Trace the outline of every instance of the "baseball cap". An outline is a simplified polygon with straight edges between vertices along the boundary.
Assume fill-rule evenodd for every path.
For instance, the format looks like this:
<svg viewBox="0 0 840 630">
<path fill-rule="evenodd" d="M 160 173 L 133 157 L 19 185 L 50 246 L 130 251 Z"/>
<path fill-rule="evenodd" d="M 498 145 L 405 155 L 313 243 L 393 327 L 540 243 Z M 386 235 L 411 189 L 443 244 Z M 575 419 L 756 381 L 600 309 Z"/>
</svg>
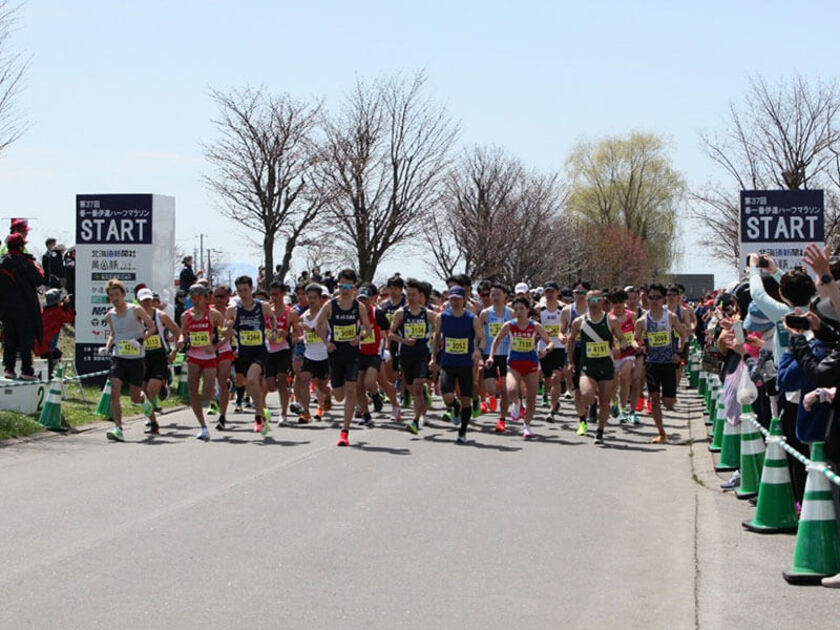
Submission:
<svg viewBox="0 0 840 630">
<path fill-rule="evenodd" d="M 368 299 L 371 297 L 371 293 L 369 289 L 366 287 L 364 287 L 359 290 L 358 295 L 359 298 Z"/>
<path fill-rule="evenodd" d="M 19 249 L 23 247 L 25 243 L 25 239 L 22 233 L 14 232 L 16 233 L 9 234 L 6 239 L 6 243 L 10 248 L 15 249 Z"/>
<path fill-rule="evenodd" d="M 466 295 L 465 289 L 459 286 L 453 286 L 448 293 L 448 297 L 455 297 L 465 299 Z"/>
<path fill-rule="evenodd" d="M 557 282 L 553 281 L 550 281 L 545 284 L 544 289 L 545 290 L 552 290 L 557 291 L 559 290 L 559 286 Z"/>
<path fill-rule="evenodd" d="M 147 288 L 143 288 L 137 293 L 137 297 L 138 301 L 142 301 L 148 299 L 154 299 L 154 294 L 151 290 Z M 192 294 L 192 288 L 191 291 Z"/>
<path fill-rule="evenodd" d="M 19 218 L 11 218 L 10 231 L 18 231 L 21 229 L 25 229 L 26 232 L 30 231 L 31 229 L 28 225 L 28 220 Z"/>
<path fill-rule="evenodd" d="M 61 290 L 56 288 L 49 290 L 45 292 L 45 302 L 46 306 L 55 306 L 60 302 L 61 298 Z"/>
<path fill-rule="evenodd" d="M 529 288 L 527 284 L 523 282 L 519 282 L 521 283 L 516 284 L 514 289 L 514 293 L 518 294 L 521 293 L 526 293 L 526 295 L 529 291 Z"/>
</svg>

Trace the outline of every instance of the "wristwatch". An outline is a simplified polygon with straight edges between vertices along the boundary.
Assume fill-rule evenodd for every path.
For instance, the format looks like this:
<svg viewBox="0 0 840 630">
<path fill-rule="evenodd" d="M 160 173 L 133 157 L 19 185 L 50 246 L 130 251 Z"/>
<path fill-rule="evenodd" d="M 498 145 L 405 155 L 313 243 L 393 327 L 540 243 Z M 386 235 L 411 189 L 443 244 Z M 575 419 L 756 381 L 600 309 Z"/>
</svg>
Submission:
<svg viewBox="0 0 840 630">
<path fill-rule="evenodd" d="M 830 284 L 833 280 L 833 276 L 830 274 L 822 274 L 820 278 L 820 283 L 823 285 Z"/>
</svg>

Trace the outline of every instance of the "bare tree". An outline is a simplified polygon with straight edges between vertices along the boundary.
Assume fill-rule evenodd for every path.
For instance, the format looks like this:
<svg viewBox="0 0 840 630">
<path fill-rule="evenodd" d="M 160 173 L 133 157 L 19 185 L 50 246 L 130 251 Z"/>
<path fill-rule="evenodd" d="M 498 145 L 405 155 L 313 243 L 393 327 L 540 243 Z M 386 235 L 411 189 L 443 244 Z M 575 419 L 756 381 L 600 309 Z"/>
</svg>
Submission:
<svg viewBox="0 0 840 630">
<path fill-rule="evenodd" d="M 267 286 L 274 276 L 274 246 L 279 239 L 283 247 L 279 276 L 284 278 L 289 268 L 293 253 L 309 229 L 313 228 L 329 200 L 322 187 L 315 180 L 324 153 L 317 137 L 323 104 L 296 100 L 286 94 L 272 95 L 262 89 L 246 88 L 225 93 L 211 89 L 211 97 L 219 107 L 220 116 L 214 123 L 220 135 L 216 141 L 205 146 L 205 156 L 213 168 L 213 173 L 203 177 L 204 184 L 218 196 L 220 213 L 259 235 L 265 259 Z"/>
<path fill-rule="evenodd" d="M 334 238 L 356 251 L 359 275 L 366 280 L 372 280 L 380 263 L 397 246 L 405 244 L 418 235 L 422 226 L 437 202 L 444 172 L 448 165 L 450 149 L 458 133 L 457 126 L 451 123 L 445 108 L 429 100 L 425 93 L 426 76 L 420 71 L 409 80 L 393 77 L 368 84 L 358 81 L 338 116 L 327 124 L 327 158 L 323 168 L 324 179 L 331 193 L 329 212 L 335 223 Z"/>
<path fill-rule="evenodd" d="M 24 76 L 30 65 L 31 57 L 27 56 L 20 52 L 14 52 L 11 45 L 11 39 L 17 21 L 19 6 L 12 5 L 8 0 L 0 0 L 0 157 L 8 146 L 20 138 L 29 126 L 18 113 L 15 107 L 15 101 L 21 89 Z"/>
<path fill-rule="evenodd" d="M 739 239 L 739 203 L 738 194 L 740 190 L 830 188 L 840 188 L 840 164 L 837 157 L 840 150 L 840 128 L 838 114 L 840 110 L 840 88 L 837 81 L 812 85 L 798 75 L 770 86 L 762 76 L 753 77 L 742 107 L 731 102 L 726 128 L 720 133 L 702 133 L 700 139 L 701 149 L 730 177 L 731 189 L 722 184 L 706 184 L 704 188 L 691 194 L 691 214 L 704 226 L 706 234 L 703 244 L 740 266 Z M 840 234 L 840 215 L 836 201 L 836 191 L 826 190 L 826 241 L 835 244 Z"/>
</svg>

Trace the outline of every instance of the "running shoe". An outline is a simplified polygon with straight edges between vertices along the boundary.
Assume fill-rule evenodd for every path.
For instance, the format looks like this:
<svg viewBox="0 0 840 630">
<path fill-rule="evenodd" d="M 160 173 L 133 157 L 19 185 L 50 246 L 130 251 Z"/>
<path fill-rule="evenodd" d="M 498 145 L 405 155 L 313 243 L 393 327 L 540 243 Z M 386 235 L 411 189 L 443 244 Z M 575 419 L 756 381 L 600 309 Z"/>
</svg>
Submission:
<svg viewBox="0 0 840 630">
<path fill-rule="evenodd" d="M 406 429 L 410 432 L 415 435 L 417 435 L 419 430 L 418 423 L 417 421 L 413 420 L 406 425 Z"/>
<path fill-rule="evenodd" d="M 727 490 L 734 489 L 740 485 L 741 477 L 740 471 L 736 470 L 732 475 L 729 480 L 719 485 L 722 489 Z"/>
<path fill-rule="evenodd" d="M 399 407 L 395 407 L 392 409 L 391 416 L 391 420 L 394 422 L 400 422 L 401 420 L 401 411 Z"/>
<path fill-rule="evenodd" d="M 382 411 L 384 405 L 382 397 L 380 393 L 376 392 L 376 393 L 372 394 L 371 398 L 374 410 L 378 413 Z"/>
<path fill-rule="evenodd" d="M 107 432 L 106 435 L 107 439 L 112 441 L 123 442 L 125 441 L 124 435 L 122 429 L 118 427 L 114 427 L 112 430 Z"/>
<path fill-rule="evenodd" d="M 302 405 L 296 401 L 290 402 L 289 409 L 294 414 L 300 415 L 304 413 L 304 409 Z"/>
<path fill-rule="evenodd" d="M 506 429 L 505 422 L 503 419 L 499 419 L 501 420 L 498 420 L 495 426 L 494 431 L 498 433 L 505 433 Z"/>
<path fill-rule="evenodd" d="M 527 424 L 523 424 L 523 429 L 522 434 L 524 439 L 531 439 L 535 436 L 531 430 L 530 426 Z"/>
<path fill-rule="evenodd" d="M 314 415 L 314 419 L 317 421 L 321 421 L 323 417 L 324 412 L 321 407 L 318 407 Z"/>
<path fill-rule="evenodd" d="M 234 409 L 234 413 L 242 414 L 243 412 L 243 408 L 241 404 L 237 404 Z"/>
<path fill-rule="evenodd" d="M 149 400 L 147 396 L 143 395 L 142 401 L 140 405 L 142 412 L 145 416 L 150 417 L 154 412 L 154 408 L 152 404 Z"/>
<path fill-rule="evenodd" d="M 604 442 L 604 436 L 603 431 L 599 429 L 599 430 L 596 431 L 596 434 L 594 442 L 597 444 L 603 444 Z"/>
<path fill-rule="evenodd" d="M 610 409 L 610 411 L 611 417 L 615 418 L 619 417 L 620 411 L 620 407 L 618 401 L 614 399 L 611 404 Z"/>
<path fill-rule="evenodd" d="M 218 403 L 214 400 L 213 399 L 210 403 L 209 408 L 207 412 L 207 415 L 216 415 L 218 414 L 219 408 Z"/>
<path fill-rule="evenodd" d="M 641 424 L 641 420 L 639 419 L 636 411 L 631 411 L 630 414 L 630 421 L 635 425 Z"/>
<path fill-rule="evenodd" d="M 644 411 L 645 401 L 644 397 L 640 397 L 637 399 L 637 403 L 635 409 L 636 413 Z"/>
<path fill-rule="evenodd" d="M 349 436 L 347 431 L 340 431 L 340 437 L 337 443 L 337 445 L 341 447 L 345 446 L 349 446 Z"/>
<path fill-rule="evenodd" d="M 479 398 L 473 398 L 472 403 L 471 414 L 472 418 L 477 418 L 481 413 L 481 406 Z"/>
<path fill-rule="evenodd" d="M 488 404 L 487 403 L 482 401 L 481 404 L 481 414 L 485 414 L 488 412 L 489 408 Z"/>
<path fill-rule="evenodd" d="M 363 415 L 360 405 L 357 404 L 355 407 L 354 414 L 354 418 L 359 419 L 361 419 Z"/>
<path fill-rule="evenodd" d="M 587 425 L 586 421 L 579 421 L 579 426 L 576 432 L 578 436 L 586 436 L 587 434 Z"/>
<path fill-rule="evenodd" d="M 573 391 L 574 390 L 567 390 L 564 394 L 563 396 L 565 400 L 572 400 L 574 396 Z"/>
<path fill-rule="evenodd" d="M 369 412 L 365 412 L 361 421 L 361 425 L 371 428 L 374 426 L 374 422 L 373 422 L 371 414 Z"/>
<path fill-rule="evenodd" d="M 224 415 L 221 415 L 219 418 L 215 428 L 219 431 L 224 431 L 227 427 L 226 423 L 226 419 Z"/>
<path fill-rule="evenodd" d="M 426 407 L 431 407 L 432 403 L 432 400 L 428 385 L 424 385 L 423 388 L 423 394 L 424 400 Z"/>
<path fill-rule="evenodd" d="M 466 435 L 464 434 L 459 433 L 456 439 L 456 443 L 461 444 L 465 444 L 467 441 Z"/>
<path fill-rule="evenodd" d="M 277 422 L 277 427 L 284 425 L 288 423 L 288 418 L 286 414 L 282 413 L 281 413 L 280 417 Z"/>
<path fill-rule="evenodd" d="M 308 412 L 304 412 L 299 416 L 298 423 L 301 424 L 307 424 L 311 422 L 313 420 Z"/>
<path fill-rule="evenodd" d="M 548 407 L 549 405 L 549 401 L 547 392 L 544 392 L 542 396 L 542 403 L 544 407 Z"/>
<path fill-rule="evenodd" d="M 402 396 L 401 401 L 401 407 L 405 409 L 407 409 L 411 407 L 411 398 L 409 393 L 405 392 Z"/>
<path fill-rule="evenodd" d="M 646 404 L 646 413 L 649 415 L 651 415 L 652 411 L 651 410 L 651 400 L 649 399 L 647 399 Z"/>
<path fill-rule="evenodd" d="M 158 423 L 149 421 L 146 425 L 144 429 L 144 433 L 151 435 L 160 435 L 160 429 Z"/>
<path fill-rule="evenodd" d="M 418 420 L 418 428 L 420 428 L 424 427 L 426 423 L 426 419 L 425 414 L 421 414 Z"/>
<path fill-rule="evenodd" d="M 620 423 L 623 424 L 627 423 L 629 420 L 628 413 L 623 409 L 621 409 L 619 413 L 618 418 Z"/>
<path fill-rule="evenodd" d="M 199 432 L 196 436 L 196 440 L 197 439 L 207 442 L 210 440 L 209 432 L 206 426 L 202 426 Z"/>
<path fill-rule="evenodd" d="M 555 423 L 555 416 L 556 412 L 554 409 L 550 410 L 547 418 L 547 422 L 551 423 Z"/>
<path fill-rule="evenodd" d="M 253 409 L 253 405 L 251 400 L 249 399 L 251 398 L 246 397 L 244 407 L 248 409 Z"/>
<path fill-rule="evenodd" d="M 497 399 L 495 396 L 491 396 L 489 400 L 489 411 L 494 414 L 497 410 Z"/>
<path fill-rule="evenodd" d="M 260 416 L 256 416 L 254 424 L 254 433 L 262 433 L 264 430 L 264 419 Z"/>
<path fill-rule="evenodd" d="M 261 432 L 263 436 L 267 435 L 271 429 L 270 420 L 271 416 L 270 412 L 268 408 L 263 408 L 263 426 Z"/>
<path fill-rule="evenodd" d="M 658 444 L 663 444 L 667 442 L 667 434 L 662 433 L 664 434 L 660 434 L 651 440 L 651 443 Z"/>
<path fill-rule="evenodd" d="M 589 420 L 592 422 L 597 422 L 598 416 L 598 405 L 597 400 L 596 402 L 589 406 Z"/>
</svg>

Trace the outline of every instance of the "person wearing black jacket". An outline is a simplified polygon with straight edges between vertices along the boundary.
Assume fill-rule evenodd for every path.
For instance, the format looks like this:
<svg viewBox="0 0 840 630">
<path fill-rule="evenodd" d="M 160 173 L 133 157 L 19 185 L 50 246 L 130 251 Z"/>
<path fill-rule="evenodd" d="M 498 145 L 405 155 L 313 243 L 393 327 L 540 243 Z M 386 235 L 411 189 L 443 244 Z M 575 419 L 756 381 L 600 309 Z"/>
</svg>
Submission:
<svg viewBox="0 0 840 630">
<path fill-rule="evenodd" d="M 6 240 L 8 252 L 0 258 L 0 314 L 3 324 L 3 351 L 4 373 L 6 378 L 16 378 L 15 368 L 17 356 L 21 355 L 21 378 L 25 380 L 35 380 L 32 354 L 36 341 L 40 343 L 43 335 L 42 328 L 41 309 L 37 290 L 44 282 L 44 277 L 33 256 L 24 253 L 25 237 L 21 234 L 15 233 L 8 236 Z"/>
<path fill-rule="evenodd" d="M 198 277 L 192 269 L 193 260 L 192 256 L 186 256 L 183 260 L 183 267 L 180 272 L 179 279 L 179 289 L 186 291 L 197 282 Z"/>
</svg>

